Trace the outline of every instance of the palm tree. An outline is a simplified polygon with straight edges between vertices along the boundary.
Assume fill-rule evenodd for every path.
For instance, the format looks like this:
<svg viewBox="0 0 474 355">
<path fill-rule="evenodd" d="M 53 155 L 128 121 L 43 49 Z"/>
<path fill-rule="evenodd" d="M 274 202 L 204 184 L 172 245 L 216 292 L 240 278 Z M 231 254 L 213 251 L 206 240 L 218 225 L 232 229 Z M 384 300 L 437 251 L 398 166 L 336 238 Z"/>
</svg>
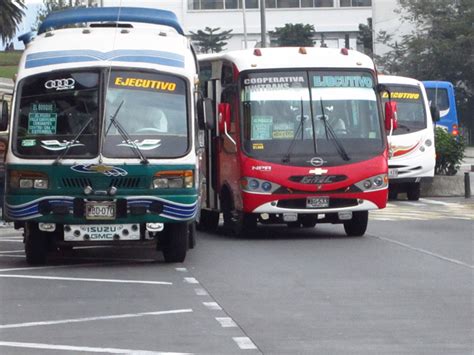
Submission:
<svg viewBox="0 0 474 355">
<path fill-rule="evenodd" d="M 4 42 L 11 40 L 16 34 L 17 27 L 21 22 L 24 15 L 24 10 L 26 7 L 23 0 L 0 0 L 0 39 Z"/>
</svg>

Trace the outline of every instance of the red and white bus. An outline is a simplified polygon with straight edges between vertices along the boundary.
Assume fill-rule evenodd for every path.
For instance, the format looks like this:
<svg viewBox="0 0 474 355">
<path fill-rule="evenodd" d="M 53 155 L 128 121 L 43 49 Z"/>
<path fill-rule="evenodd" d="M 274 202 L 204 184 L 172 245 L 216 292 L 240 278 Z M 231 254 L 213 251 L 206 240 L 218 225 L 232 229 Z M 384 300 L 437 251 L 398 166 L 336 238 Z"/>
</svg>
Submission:
<svg viewBox="0 0 474 355">
<path fill-rule="evenodd" d="M 395 114 L 396 106 L 387 102 L 385 119 L 382 118 L 380 91 L 374 64 L 370 58 L 356 51 L 344 49 L 340 50 L 324 48 L 296 48 L 267 48 L 226 52 L 221 54 L 204 55 L 199 58 L 201 87 L 205 98 L 212 103 L 213 110 L 207 114 L 207 127 L 204 143 L 207 149 L 202 161 L 203 182 L 199 228 L 211 230 L 217 228 L 220 214 L 223 213 L 224 228 L 235 234 L 254 227 L 259 223 L 283 223 L 291 227 L 313 227 L 318 223 L 343 224 L 347 236 L 362 236 L 367 228 L 369 210 L 380 209 L 386 207 L 388 179 L 388 153 L 385 129 L 396 123 Z"/>
</svg>

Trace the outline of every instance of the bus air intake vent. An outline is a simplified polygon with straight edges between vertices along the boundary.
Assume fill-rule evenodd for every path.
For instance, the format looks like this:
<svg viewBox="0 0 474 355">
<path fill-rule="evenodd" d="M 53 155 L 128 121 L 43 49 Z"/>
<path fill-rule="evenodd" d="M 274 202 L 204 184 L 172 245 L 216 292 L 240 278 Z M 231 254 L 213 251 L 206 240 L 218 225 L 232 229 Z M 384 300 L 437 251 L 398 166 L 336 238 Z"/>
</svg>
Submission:
<svg viewBox="0 0 474 355">
<path fill-rule="evenodd" d="M 130 177 L 122 178 L 124 177 L 120 178 L 113 178 L 109 186 L 110 187 L 115 186 L 113 187 L 122 188 L 138 188 L 140 185 L 140 178 L 135 177 Z"/>
<path fill-rule="evenodd" d="M 86 178 L 63 178 L 61 179 L 62 185 L 62 187 L 67 188 L 84 188 L 87 186 L 92 186 L 92 183 L 90 179 Z"/>
</svg>

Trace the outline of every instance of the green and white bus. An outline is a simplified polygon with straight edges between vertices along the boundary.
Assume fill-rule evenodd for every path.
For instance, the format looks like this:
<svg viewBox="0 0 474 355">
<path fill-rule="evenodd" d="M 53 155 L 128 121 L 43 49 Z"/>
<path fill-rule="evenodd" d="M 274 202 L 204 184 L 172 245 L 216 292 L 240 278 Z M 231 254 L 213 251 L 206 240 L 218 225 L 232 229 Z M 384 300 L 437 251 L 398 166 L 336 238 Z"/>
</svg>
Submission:
<svg viewBox="0 0 474 355">
<path fill-rule="evenodd" d="M 198 207 L 197 176 L 198 147 L 196 143 L 198 134 L 196 96 L 198 80 L 196 56 L 173 12 L 153 9 L 108 7 L 75 9 L 54 13 L 44 20 L 35 38 L 24 37 L 28 43 L 20 63 L 10 116 L 7 106 L 2 104 L 0 130 L 9 129 L 9 142 L 5 161 L 6 171 L 4 218 L 24 230 L 26 258 L 29 264 L 44 264 L 50 251 L 60 251 L 79 246 L 153 244 L 162 252 L 166 262 L 182 262 L 193 243 L 193 225 Z"/>
</svg>

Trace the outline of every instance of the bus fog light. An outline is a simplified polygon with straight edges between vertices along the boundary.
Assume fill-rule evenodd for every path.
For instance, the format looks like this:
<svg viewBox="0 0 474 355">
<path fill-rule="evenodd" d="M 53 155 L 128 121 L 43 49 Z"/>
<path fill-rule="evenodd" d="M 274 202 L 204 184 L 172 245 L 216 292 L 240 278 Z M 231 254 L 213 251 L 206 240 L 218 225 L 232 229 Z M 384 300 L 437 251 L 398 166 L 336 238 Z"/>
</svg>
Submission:
<svg viewBox="0 0 474 355">
<path fill-rule="evenodd" d="M 424 146 L 420 146 L 419 150 L 422 152 L 426 151 L 425 150 L 425 147 Z"/>
<path fill-rule="evenodd" d="M 260 218 L 263 220 L 268 220 L 270 217 L 268 213 L 262 213 L 261 215 L 260 213 Z"/>
<path fill-rule="evenodd" d="M 352 218 L 352 212 L 350 211 L 345 211 L 341 212 L 338 212 L 338 216 L 339 220 L 351 220 Z"/>
<path fill-rule="evenodd" d="M 162 223 L 147 223 L 146 226 L 146 230 L 150 232 L 159 232 L 163 231 L 164 227 L 164 224 Z"/>
<path fill-rule="evenodd" d="M 54 223 L 40 223 L 39 222 L 38 227 L 40 231 L 49 232 L 54 232 L 56 229 L 56 224 Z"/>
<path fill-rule="evenodd" d="M 425 144 L 428 148 L 429 147 L 432 145 L 432 141 L 429 139 L 428 138 L 425 142 Z"/>
</svg>

